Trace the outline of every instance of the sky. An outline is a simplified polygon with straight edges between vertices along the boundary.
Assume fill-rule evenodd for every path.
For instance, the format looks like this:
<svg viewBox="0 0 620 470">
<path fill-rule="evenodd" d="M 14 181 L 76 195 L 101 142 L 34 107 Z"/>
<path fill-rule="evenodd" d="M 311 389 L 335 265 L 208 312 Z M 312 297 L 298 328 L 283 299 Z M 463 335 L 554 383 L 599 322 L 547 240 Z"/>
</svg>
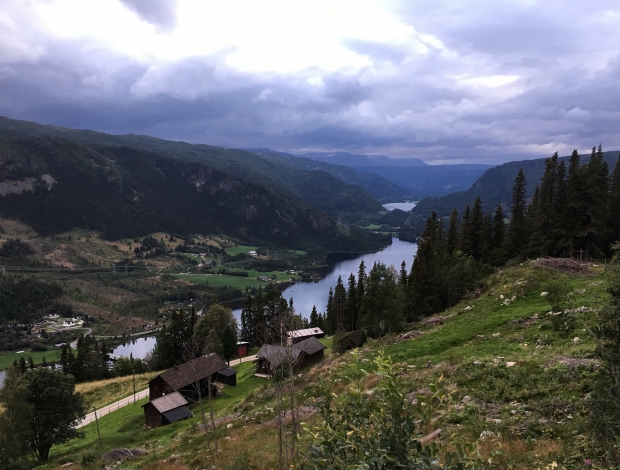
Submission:
<svg viewBox="0 0 620 470">
<path fill-rule="evenodd" d="M 620 150 L 620 3 L 616 0 L 384 0 L 0 0 L 0 116 L 117 134 L 145 134 L 167 139 L 237 148 L 264 147 L 297 154 L 340 151 L 358 154 L 380 154 L 395 158 L 417 157 L 429 163 L 501 163 L 507 161 L 569 154 L 574 148 L 585 152 L 601 143 L 604 150 Z"/>
</svg>

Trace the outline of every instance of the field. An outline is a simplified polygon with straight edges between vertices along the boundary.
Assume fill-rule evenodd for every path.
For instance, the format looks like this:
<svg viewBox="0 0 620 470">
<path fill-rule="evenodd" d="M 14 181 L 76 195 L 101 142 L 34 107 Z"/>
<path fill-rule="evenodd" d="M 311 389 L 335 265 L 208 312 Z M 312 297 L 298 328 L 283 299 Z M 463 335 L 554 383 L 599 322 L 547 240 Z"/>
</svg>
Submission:
<svg viewBox="0 0 620 470">
<path fill-rule="evenodd" d="M 250 251 L 254 251 L 258 249 L 259 248 L 255 246 L 237 245 L 238 246 L 224 248 L 227 254 L 227 255 L 232 256 L 242 253 L 246 254 Z"/>
<path fill-rule="evenodd" d="M 0 370 L 11 366 L 15 360 L 19 361 L 22 356 L 27 361 L 29 356 L 31 356 L 35 364 L 41 363 L 44 358 L 49 362 L 59 360 L 61 350 L 53 348 L 47 351 L 39 351 L 35 352 L 28 350 L 18 354 L 17 352 L 5 353 L 0 354 Z"/>
<path fill-rule="evenodd" d="M 126 376 L 105 380 L 81 383 L 76 385 L 76 390 L 84 395 L 86 401 L 89 407 L 95 406 L 98 408 L 108 405 L 133 394 L 133 376 Z M 150 372 L 143 374 L 135 375 L 136 393 L 148 387 L 148 382 L 160 372 Z"/>
<path fill-rule="evenodd" d="M 231 286 L 243 290 L 247 287 L 254 287 L 265 286 L 271 282 L 282 281 L 289 281 L 292 275 L 282 272 L 261 272 L 253 270 L 247 270 L 227 268 L 232 271 L 244 272 L 248 272 L 248 277 L 213 274 L 181 274 L 175 275 L 179 278 L 194 283 L 207 283 L 211 286 L 217 287 L 222 286 Z M 275 275 L 277 279 L 274 281 L 261 281 L 255 278 L 262 276 L 272 277 L 270 276 Z"/>
</svg>

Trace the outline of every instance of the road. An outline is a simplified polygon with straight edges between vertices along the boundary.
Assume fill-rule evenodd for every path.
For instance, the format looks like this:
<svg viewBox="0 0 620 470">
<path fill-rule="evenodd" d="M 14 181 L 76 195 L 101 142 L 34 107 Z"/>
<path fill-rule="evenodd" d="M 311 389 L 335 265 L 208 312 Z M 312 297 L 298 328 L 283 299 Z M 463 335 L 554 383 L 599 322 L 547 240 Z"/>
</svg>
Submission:
<svg viewBox="0 0 620 470">
<path fill-rule="evenodd" d="M 99 418 L 128 405 L 134 404 L 134 398 L 132 394 L 131 396 L 122 399 L 110 405 L 104 407 L 96 411 L 97 417 Z M 94 411 L 86 415 L 85 419 L 80 422 L 76 428 L 80 428 L 95 421 L 95 413 Z M 230 362 L 230 366 L 238 365 L 241 363 L 251 361 L 255 359 L 256 355 L 248 356 Z M 149 389 L 147 388 L 136 393 L 136 401 L 149 396 Z"/>
<path fill-rule="evenodd" d="M 110 405 L 104 407 L 96 411 L 97 419 L 119 409 L 120 408 L 134 403 L 134 398 L 132 394 L 131 396 L 118 401 Z M 90 412 L 92 413 L 87 414 L 84 420 L 83 420 L 75 427 L 79 428 L 91 423 L 95 421 L 95 412 Z M 137 401 L 148 396 L 149 390 L 148 388 L 136 393 L 136 401 Z"/>
</svg>

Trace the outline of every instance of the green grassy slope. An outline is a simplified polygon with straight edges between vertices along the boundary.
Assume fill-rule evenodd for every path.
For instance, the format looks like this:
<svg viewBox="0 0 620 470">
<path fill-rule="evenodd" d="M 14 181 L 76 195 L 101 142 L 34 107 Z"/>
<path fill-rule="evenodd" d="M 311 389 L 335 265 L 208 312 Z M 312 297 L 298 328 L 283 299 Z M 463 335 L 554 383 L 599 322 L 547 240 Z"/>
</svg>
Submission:
<svg viewBox="0 0 620 470">
<path fill-rule="evenodd" d="M 457 433 L 478 444 L 485 457 L 500 443 L 503 454 L 496 458 L 499 468 L 527 469 L 544 468 L 556 461 L 559 468 L 582 468 L 584 459 L 594 456 L 596 444 L 588 435 L 586 400 L 596 374 L 596 362 L 593 356 L 594 343 L 584 330 L 594 322 L 597 309 L 606 295 L 602 268 L 593 265 L 591 274 L 580 276 L 547 269 L 530 267 L 526 265 L 506 268 L 490 277 L 481 292 L 440 315 L 409 327 L 416 332 L 410 340 L 396 334 L 370 341 L 358 352 L 365 368 L 372 368 L 372 360 L 381 349 L 394 361 L 407 393 L 420 390 L 441 377 L 443 385 L 453 393 L 453 403 L 437 423 L 446 436 Z M 244 364 L 240 369 L 237 389 L 226 388 L 224 397 L 214 401 L 217 416 L 225 416 L 236 411 L 232 429 L 223 429 L 221 466 L 227 464 L 246 449 L 255 468 L 268 469 L 277 464 L 276 426 L 271 423 L 275 398 L 269 382 L 251 377 L 252 365 Z M 131 408 L 116 416 L 102 418 L 104 447 L 141 447 L 150 453 L 134 462 L 135 467 L 148 468 L 154 461 L 180 453 L 180 462 L 192 468 L 208 465 L 205 437 L 188 421 L 154 431 L 144 431 L 141 412 Z M 342 356 L 328 355 L 324 362 L 302 371 L 297 383 L 299 404 L 312 404 L 317 378 L 322 377 L 331 383 L 336 394 L 347 384 L 347 366 L 353 357 L 348 353 Z M 550 317 L 548 298 L 542 294 L 556 281 L 565 282 L 571 291 L 568 308 L 579 312 Z M 55 464 L 86 452 L 97 442 L 91 425 L 85 439 L 77 439 L 52 451 Z M 302 432 L 302 448 L 308 436 Z M 370 377 L 367 386 L 375 384 Z"/>
</svg>

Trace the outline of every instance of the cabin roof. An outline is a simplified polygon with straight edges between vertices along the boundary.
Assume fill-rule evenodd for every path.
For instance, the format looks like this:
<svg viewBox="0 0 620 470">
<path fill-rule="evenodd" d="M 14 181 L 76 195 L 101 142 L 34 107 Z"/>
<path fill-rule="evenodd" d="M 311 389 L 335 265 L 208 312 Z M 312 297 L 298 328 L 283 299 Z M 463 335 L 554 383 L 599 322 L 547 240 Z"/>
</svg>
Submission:
<svg viewBox="0 0 620 470">
<path fill-rule="evenodd" d="M 312 355 L 326 348 L 327 347 L 313 336 L 308 338 L 293 345 L 292 348 L 302 351 L 308 355 Z"/>
<path fill-rule="evenodd" d="M 218 375 L 221 375 L 225 377 L 229 377 L 233 376 L 237 374 L 237 371 L 234 369 L 230 368 L 226 368 L 218 372 Z"/>
<path fill-rule="evenodd" d="M 165 413 L 169 411 L 179 407 L 184 406 L 188 403 L 186 399 L 178 392 L 174 392 L 155 399 L 146 404 L 141 406 L 143 407 L 149 404 L 149 403 L 155 407 L 159 413 Z"/>
<path fill-rule="evenodd" d="M 357 346 L 360 346 L 362 341 L 362 330 L 355 330 L 357 331 L 349 332 L 347 336 L 350 341 Z"/>
<path fill-rule="evenodd" d="M 324 334 L 324 332 L 319 328 L 308 328 L 304 329 L 296 330 L 292 331 L 288 331 L 287 334 L 289 338 L 297 338 L 309 336 L 320 335 Z"/>
<path fill-rule="evenodd" d="M 172 389 L 177 390 L 206 378 L 224 369 L 229 367 L 215 352 L 189 361 L 164 372 L 153 379 L 149 383 L 153 381 L 159 377 L 165 381 Z"/>
<path fill-rule="evenodd" d="M 264 344 L 257 354 L 255 359 L 265 359 L 275 367 L 279 367 L 281 365 L 288 359 L 293 361 L 297 359 L 301 353 L 301 350 L 296 348 L 287 348 L 279 346 Z"/>
</svg>

